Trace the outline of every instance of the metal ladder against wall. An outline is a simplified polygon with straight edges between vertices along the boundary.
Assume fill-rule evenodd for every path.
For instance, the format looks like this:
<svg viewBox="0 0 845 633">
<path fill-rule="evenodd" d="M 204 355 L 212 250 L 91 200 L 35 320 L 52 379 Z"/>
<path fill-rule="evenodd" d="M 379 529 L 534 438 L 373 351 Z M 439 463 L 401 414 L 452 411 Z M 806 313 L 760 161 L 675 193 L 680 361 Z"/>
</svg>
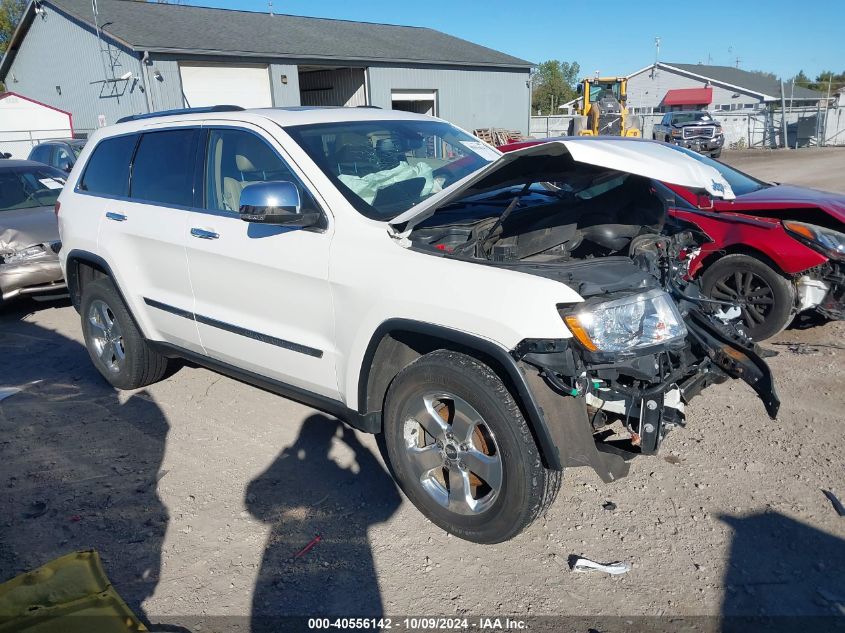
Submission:
<svg viewBox="0 0 845 633">
<path fill-rule="evenodd" d="M 92 82 L 92 84 L 100 83 L 100 98 L 115 98 L 120 104 L 120 97 L 124 95 L 131 79 L 122 79 L 123 73 L 118 74 L 123 67 L 120 59 L 121 51 L 102 35 L 97 0 L 92 0 L 92 7 L 101 63 L 103 68 L 104 79 Z"/>
</svg>

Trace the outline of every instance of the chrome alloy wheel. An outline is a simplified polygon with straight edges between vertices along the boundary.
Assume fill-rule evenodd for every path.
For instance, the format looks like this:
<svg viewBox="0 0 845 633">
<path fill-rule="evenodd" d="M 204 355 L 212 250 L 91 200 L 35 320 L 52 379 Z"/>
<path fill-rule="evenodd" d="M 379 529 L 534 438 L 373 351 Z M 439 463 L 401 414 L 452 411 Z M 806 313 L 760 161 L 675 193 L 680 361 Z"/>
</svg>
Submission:
<svg viewBox="0 0 845 633">
<path fill-rule="evenodd" d="M 447 393 L 429 393 L 421 396 L 412 405 L 413 414 L 405 419 L 403 434 L 409 465 L 425 491 L 440 505 L 458 514 L 477 515 L 490 508 L 500 493 L 503 482 L 503 465 L 495 438 L 481 416 L 472 405 L 455 395 Z"/>
<path fill-rule="evenodd" d="M 122 330 L 111 309 L 104 301 L 97 299 L 90 304 L 87 317 L 89 322 L 91 339 L 96 355 L 110 372 L 118 373 L 125 358 L 125 350 Z"/>
</svg>

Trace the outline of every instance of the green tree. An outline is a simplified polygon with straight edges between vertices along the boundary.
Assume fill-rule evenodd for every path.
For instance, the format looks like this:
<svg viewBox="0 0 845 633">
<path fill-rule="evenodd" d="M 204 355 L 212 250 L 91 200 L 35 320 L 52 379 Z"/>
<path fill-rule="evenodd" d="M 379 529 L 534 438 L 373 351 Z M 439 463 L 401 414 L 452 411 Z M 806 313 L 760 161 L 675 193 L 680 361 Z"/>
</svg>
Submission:
<svg viewBox="0 0 845 633">
<path fill-rule="evenodd" d="M 797 75 L 793 77 L 791 81 L 793 81 L 796 85 L 807 88 L 812 82 L 808 76 L 804 72 L 802 68 Z"/>
<path fill-rule="evenodd" d="M 840 88 L 845 87 L 845 70 L 841 73 L 836 73 L 827 70 L 820 73 L 816 76 L 815 82 L 809 85 L 810 88 L 821 92 L 826 92 L 829 85 L 831 92 L 834 92 Z"/>
<path fill-rule="evenodd" d="M 26 6 L 26 0 L 0 0 L 0 53 L 5 53 L 18 22 L 20 19 Z"/>
<path fill-rule="evenodd" d="M 8 46 L 15 29 L 21 17 L 26 6 L 26 0 L 0 0 L 0 54 L 4 54 Z M 5 92 L 5 86 L 0 82 L 0 92 Z"/>
<path fill-rule="evenodd" d="M 576 62 L 562 62 L 558 60 L 549 60 L 539 64 L 533 83 L 532 106 L 532 114 L 536 114 L 539 110 L 543 115 L 559 113 L 558 106 L 577 97 L 577 84 L 581 66 Z"/>
</svg>

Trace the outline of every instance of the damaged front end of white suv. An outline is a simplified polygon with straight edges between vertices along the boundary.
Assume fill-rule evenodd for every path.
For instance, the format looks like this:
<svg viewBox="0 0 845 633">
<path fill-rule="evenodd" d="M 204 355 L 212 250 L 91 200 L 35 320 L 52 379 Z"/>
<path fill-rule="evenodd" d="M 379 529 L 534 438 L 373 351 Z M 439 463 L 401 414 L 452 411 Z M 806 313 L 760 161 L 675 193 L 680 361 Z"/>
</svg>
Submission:
<svg viewBox="0 0 845 633">
<path fill-rule="evenodd" d="M 693 227 L 670 219 L 666 211 L 673 195 L 653 180 L 680 184 L 714 197 L 733 198 L 731 188 L 716 171 L 658 144 L 645 141 L 576 139 L 534 146 L 502 157 L 392 220 L 391 234 L 409 248 L 442 257 L 454 258 L 556 280 L 576 291 L 584 301 L 557 307 L 571 337 L 523 341 L 511 351 L 529 385 L 537 408 L 542 412 L 563 466 L 591 465 L 606 482 L 627 475 L 627 461 L 634 453 L 654 454 L 669 429 L 685 425 L 684 406 L 706 386 L 733 378 L 743 379 L 758 395 L 772 419 L 780 407 L 772 376 L 759 348 L 729 322 L 729 310 L 701 296 L 696 285 L 686 278 L 687 262 L 706 237 Z M 521 301 L 519 296 L 502 296 L 502 301 Z"/>
</svg>

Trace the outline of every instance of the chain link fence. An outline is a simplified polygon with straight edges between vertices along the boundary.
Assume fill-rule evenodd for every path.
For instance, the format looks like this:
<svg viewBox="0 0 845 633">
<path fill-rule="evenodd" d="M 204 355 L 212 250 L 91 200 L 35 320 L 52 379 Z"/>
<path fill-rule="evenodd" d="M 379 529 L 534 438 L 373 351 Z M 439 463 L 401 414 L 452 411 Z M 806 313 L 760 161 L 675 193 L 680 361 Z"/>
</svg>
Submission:
<svg viewBox="0 0 845 633">
<path fill-rule="evenodd" d="M 813 106 L 788 108 L 783 113 L 780 108 L 773 110 L 714 112 L 714 116 L 722 125 L 726 139 L 725 147 L 729 149 L 770 148 L 788 147 L 793 148 L 824 146 L 845 146 L 845 107 L 828 107 Z M 570 123 L 576 115 L 531 116 L 529 135 L 536 138 L 545 138 L 568 135 L 570 128 Z M 653 138 L 653 128 L 663 117 L 662 113 L 649 114 L 638 114 L 642 136 L 647 139 Z"/>
</svg>

